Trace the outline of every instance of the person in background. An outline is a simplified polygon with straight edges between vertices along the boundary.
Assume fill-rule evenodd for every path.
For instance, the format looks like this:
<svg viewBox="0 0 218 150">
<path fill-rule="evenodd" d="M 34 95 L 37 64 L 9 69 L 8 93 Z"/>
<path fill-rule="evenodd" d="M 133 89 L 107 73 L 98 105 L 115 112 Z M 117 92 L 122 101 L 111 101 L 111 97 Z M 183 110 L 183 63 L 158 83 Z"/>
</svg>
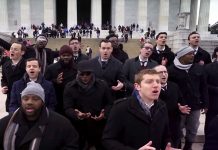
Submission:
<svg viewBox="0 0 218 150">
<path fill-rule="evenodd" d="M 22 78 L 25 72 L 26 72 L 25 67 L 25 61 L 23 57 L 24 54 L 26 50 L 26 48 L 22 43 L 16 42 L 12 44 L 10 48 L 10 60 L 3 64 L 2 69 L 1 88 L 2 86 L 1 90 L 3 94 L 7 94 L 6 103 L 6 111 L 9 112 L 9 108 L 11 93 L 12 86 L 14 82 Z"/>
<path fill-rule="evenodd" d="M 191 32 L 188 36 L 188 38 L 189 46 L 193 48 L 194 50 L 194 63 L 198 63 L 202 65 L 211 63 L 211 59 L 210 55 L 207 51 L 203 49 L 199 46 L 200 38 L 200 34 L 195 31 L 193 32 Z"/>
<path fill-rule="evenodd" d="M 27 85 L 27 83 L 31 82 L 32 81 L 39 83 L 43 88 L 45 92 L 45 106 L 50 109 L 53 110 L 55 109 L 56 102 L 56 98 L 55 91 L 53 85 L 50 81 L 45 80 L 45 79 L 40 72 L 41 70 L 41 65 L 39 61 L 35 58 L 30 58 L 26 60 L 26 72 L 23 77 L 19 80 L 13 83 L 10 100 L 9 108 L 9 112 L 13 112 L 17 110 L 17 108 L 19 108 L 21 104 L 21 99 L 20 94 Z"/>
</svg>

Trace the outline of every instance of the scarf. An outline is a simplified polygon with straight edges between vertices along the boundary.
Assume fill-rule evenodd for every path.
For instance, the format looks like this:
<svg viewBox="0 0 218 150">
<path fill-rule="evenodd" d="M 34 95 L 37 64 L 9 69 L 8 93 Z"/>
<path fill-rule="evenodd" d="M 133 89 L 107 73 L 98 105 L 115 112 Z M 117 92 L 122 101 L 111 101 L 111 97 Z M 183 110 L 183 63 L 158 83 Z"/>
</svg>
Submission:
<svg viewBox="0 0 218 150">
<path fill-rule="evenodd" d="M 82 91 L 86 92 L 89 91 L 89 88 L 90 90 L 93 86 L 95 82 L 95 77 L 93 73 L 92 72 L 92 76 L 91 74 L 92 78 L 90 82 L 91 83 L 85 84 L 82 82 L 81 81 L 79 78 L 79 72 L 76 77 L 76 81 Z"/>
<path fill-rule="evenodd" d="M 16 134 L 19 128 L 19 124 L 12 121 L 16 118 L 20 111 L 20 108 L 18 108 L 13 114 L 10 120 L 9 121 L 9 122 L 5 131 L 3 145 L 5 150 L 15 150 L 15 146 Z M 38 138 L 34 138 L 30 144 L 29 150 L 39 150 L 40 143 L 41 139 L 41 137 L 36 137 Z M 45 126 L 39 126 L 40 129 L 42 133 L 44 132 L 45 128 Z M 49 116 L 49 112 L 47 108 L 46 109 L 47 116 Z"/>
<path fill-rule="evenodd" d="M 189 64 L 185 65 L 181 64 L 177 57 L 175 57 L 174 62 L 175 67 L 179 69 L 187 71 L 191 68 L 192 64 Z"/>
<path fill-rule="evenodd" d="M 41 73 L 44 75 L 47 64 L 47 56 L 45 48 L 44 50 L 43 48 L 42 52 L 40 52 L 36 49 L 38 48 L 35 48 L 36 57 L 39 61 L 40 62 L 42 67 L 41 68 Z"/>
</svg>

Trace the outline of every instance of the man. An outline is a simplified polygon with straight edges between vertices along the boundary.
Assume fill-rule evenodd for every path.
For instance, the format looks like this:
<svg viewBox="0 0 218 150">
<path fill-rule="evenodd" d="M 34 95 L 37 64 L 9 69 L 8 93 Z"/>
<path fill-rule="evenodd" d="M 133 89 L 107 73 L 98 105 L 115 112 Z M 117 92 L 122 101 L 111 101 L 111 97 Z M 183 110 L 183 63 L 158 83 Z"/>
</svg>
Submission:
<svg viewBox="0 0 218 150">
<path fill-rule="evenodd" d="M 139 56 L 136 57 L 128 60 L 124 63 L 123 70 L 123 72 L 127 80 L 126 83 L 126 89 L 129 96 L 130 96 L 134 88 L 134 78 L 135 74 L 139 72 L 140 70 L 145 69 L 150 69 L 158 65 L 158 63 L 150 59 L 150 56 L 152 53 L 153 46 L 151 42 L 150 41 L 146 41 L 141 45 L 140 52 Z"/>
<path fill-rule="evenodd" d="M 118 37 L 118 36 L 114 34 L 111 34 L 107 36 L 106 39 L 110 41 L 112 44 L 113 50 L 112 55 L 117 59 L 123 63 L 125 63 L 125 61 L 129 58 L 127 53 L 121 49 L 119 48 Z"/>
<path fill-rule="evenodd" d="M 45 74 L 45 78 L 53 83 L 54 86 L 57 99 L 57 103 L 55 111 L 61 114 L 64 114 L 63 105 L 63 94 L 65 86 L 69 81 L 71 81 L 76 78 L 77 71 L 75 65 L 73 61 L 73 52 L 71 48 L 67 45 L 63 45 L 60 49 L 59 53 L 60 57 L 59 61 L 53 64 L 49 65 L 47 69 Z"/>
<path fill-rule="evenodd" d="M 90 60 L 90 65 L 95 66 L 93 69 L 94 74 L 95 72 L 96 77 L 106 81 L 106 82 L 111 90 L 114 98 L 116 99 L 122 97 L 124 93 L 123 93 L 125 89 L 124 84 L 125 78 L 122 72 L 122 63 L 111 55 L 112 51 L 113 51 L 112 44 L 110 41 L 106 40 L 102 40 L 99 45 L 99 56 Z"/>
<path fill-rule="evenodd" d="M 79 149 L 81 150 L 86 149 L 90 149 L 93 145 L 98 150 L 102 150 L 101 138 L 103 130 L 110 107 L 112 104 L 112 99 L 111 94 L 107 85 L 104 81 L 96 78 L 90 65 L 89 61 L 85 60 L 86 61 L 81 61 L 78 65 L 78 71 L 76 79 L 68 83 L 65 88 L 64 93 L 64 107 L 66 115 L 73 123 L 78 131 L 80 138 L 79 143 Z M 85 144 L 87 141 L 87 145 Z"/>
<path fill-rule="evenodd" d="M 10 48 L 10 60 L 5 63 L 4 64 L 2 67 L 2 74 L 1 85 L 2 89 L 1 89 L 3 94 L 7 94 L 6 105 L 6 109 L 7 113 L 9 111 L 9 107 L 11 92 L 12 87 L 13 83 L 23 77 L 23 76 L 25 72 L 25 59 L 24 61 L 23 56 L 24 54 L 26 49 L 24 45 L 21 43 L 16 42 L 12 44 Z"/>
<path fill-rule="evenodd" d="M 190 150 L 196 136 L 199 125 L 199 121 L 200 113 L 201 109 L 205 111 L 205 113 L 208 107 L 208 96 L 206 78 L 203 66 L 199 65 L 200 64 L 193 63 L 194 59 L 194 49 L 188 46 L 186 46 L 177 51 L 176 56 L 174 60 L 174 64 L 168 68 L 169 74 L 169 80 L 175 82 L 179 87 L 184 99 L 184 104 L 189 106 L 191 109 L 190 113 L 182 116 L 181 124 L 186 130 L 185 143 L 184 150 Z"/>
<path fill-rule="evenodd" d="M 77 63 L 83 60 L 88 60 L 89 58 L 89 57 L 82 53 L 81 48 L 81 41 L 78 40 L 78 38 L 71 38 L 69 41 L 69 45 L 72 49 L 73 53 L 73 58 L 74 64 L 79 64 Z"/>
<path fill-rule="evenodd" d="M 77 150 L 78 148 L 77 139 L 78 141 L 78 134 L 67 119 L 59 115 L 52 111 L 49 111 L 45 106 L 45 94 L 43 89 L 40 84 L 33 82 L 29 82 L 26 88 L 22 91 L 21 96 L 21 107 L 16 111 L 14 113 L 7 116 L 0 120 L 0 148 L 5 150 L 24 149 L 32 149 L 49 150 L 66 149 Z"/>
<path fill-rule="evenodd" d="M 200 38 L 200 34 L 194 31 L 195 32 L 191 32 L 188 36 L 188 40 L 190 48 L 191 47 L 195 50 L 194 63 L 198 63 L 202 65 L 206 64 L 211 63 L 211 58 L 209 53 L 200 47 L 199 46 Z"/>
<path fill-rule="evenodd" d="M 48 44 L 48 39 L 44 36 L 46 35 L 39 35 L 36 39 L 36 44 L 32 47 L 28 47 L 28 49 L 24 56 L 25 59 L 32 58 L 37 58 L 41 64 L 41 71 L 42 75 L 44 75 L 46 68 L 46 67 L 54 62 L 54 58 L 59 57 L 58 52 L 54 51 L 50 50 L 52 49 L 46 48 L 47 42 Z"/>
<path fill-rule="evenodd" d="M 117 101 L 112 108 L 103 134 L 103 143 L 104 147 L 108 150 L 116 149 L 123 150 L 155 150 L 165 149 L 166 146 L 169 140 L 168 127 L 168 120 L 167 109 L 164 102 L 158 99 L 160 93 L 161 85 L 160 77 L 158 73 L 154 70 L 150 69 L 146 69 L 140 71 L 135 77 L 135 87 L 138 93 L 122 100 Z"/>
<path fill-rule="evenodd" d="M 173 52 L 171 51 L 171 47 L 170 49 L 166 44 L 167 40 L 167 33 L 165 32 L 161 32 L 157 34 L 156 39 L 156 45 L 154 47 L 153 52 L 151 56 L 151 60 L 152 59 L 159 63 L 158 64 L 162 65 L 169 66 L 173 63 L 174 57 L 175 57 Z"/>
<path fill-rule="evenodd" d="M 170 81 L 168 81 L 168 72 L 165 66 L 161 65 L 159 65 L 153 68 L 159 73 L 161 80 L 161 90 L 159 98 L 165 102 L 168 110 L 169 125 L 171 136 L 172 141 L 171 143 L 173 147 L 177 148 L 181 148 L 181 134 L 180 126 L 181 116 L 180 118 L 181 113 L 185 114 L 189 114 L 191 109 L 188 105 L 182 105 L 183 101 L 183 98 L 180 91 L 179 87 L 174 83 Z"/>
<path fill-rule="evenodd" d="M 218 115 L 218 100 L 217 102 L 218 94 L 218 75 L 217 77 L 218 69 L 218 63 L 216 60 L 215 62 L 208 64 L 205 67 L 205 69 L 207 77 L 208 90 L 209 100 L 208 112 L 206 113 L 205 128 L 205 135 L 207 134 L 208 126 L 210 122 L 214 117 Z M 215 52 L 218 50 L 216 49 L 213 51 Z"/>
<path fill-rule="evenodd" d="M 35 58 L 31 58 L 26 60 L 26 72 L 22 78 L 14 83 L 12 87 L 11 94 L 10 102 L 9 107 L 9 112 L 13 112 L 18 108 L 19 108 L 21 104 L 21 100 L 20 93 L 24 90 L 27 85 L 27 83 L 33 81 L 39 83 L 43 88 L 45 92 L 45 106 L 50 109 L 54 110 L 56 103 L 56 97 L 54 88 L 51 82 L 46 80 L 45 79 L 40 72 L 41 70 L 41 65 L 37 59 Z"/>
</svg>

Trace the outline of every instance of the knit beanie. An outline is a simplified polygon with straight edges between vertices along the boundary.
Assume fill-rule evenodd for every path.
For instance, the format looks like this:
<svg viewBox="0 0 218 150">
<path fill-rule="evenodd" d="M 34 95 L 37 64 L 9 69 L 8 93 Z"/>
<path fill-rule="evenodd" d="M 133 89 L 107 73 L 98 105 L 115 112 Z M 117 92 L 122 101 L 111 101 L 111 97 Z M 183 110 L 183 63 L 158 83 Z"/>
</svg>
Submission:
<svg viewBox="0 0 218 150">
<path fill-rule="evenodd" d="M 176 52 L 176 56 L 178 59 L 183 56 L 189 53 L 189 52 L 193 52 L 195 50 L 189 46 L 186 46 L 180 49 Z"/>
<path fill-rule="evenodd" d="M 67 53 L 73 55 L 73 51 L 70 46 L 66 45 L 64 45 L 60 48 L 59 55 L 64 55 L 62 54 Z"/>
<path fill-rule="evenodd" d="M 44 41 L 48 42 L 48 40 L 46 36 L 42 34 L 40 34 L 40 35 L 36 37 L 36 41 Z"/>
<path fill-rule="evenodd" d="M 28 95 L 35 95 L 41 98 L 42 101 L 45 102 L 45 95 L 44 90 L 40 84 L 38 83 L 34 83 L 36 82 L 32 81 L 27 83 L 27 87 L 22 91 L 21 96 L 22 97 Z"/>
</svg>

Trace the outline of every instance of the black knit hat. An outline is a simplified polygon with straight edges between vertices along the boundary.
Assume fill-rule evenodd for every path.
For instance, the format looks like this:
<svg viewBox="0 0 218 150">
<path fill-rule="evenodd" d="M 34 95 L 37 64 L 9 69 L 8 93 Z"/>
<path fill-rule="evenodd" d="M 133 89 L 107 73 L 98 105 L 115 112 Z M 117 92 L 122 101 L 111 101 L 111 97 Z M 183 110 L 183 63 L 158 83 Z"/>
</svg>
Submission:
<svg viewBox="0 0 218 150">
<path fill-rule="evenodd" d="M 73 51 L 70 46 L 66 45 L 64 45 L 60 48 L 59 55 L 61 55 L 65 53 L 67 53 L 73 55 Z"/>
<path fill-rule="evenodd" d="M 93 72 L 92 66 L 90 65 L 90 61 L 88 60 L 84 60 L 80 62 L 79 62 L 77 66 L 78 71 L 83 72 Z"/>
</svg>

